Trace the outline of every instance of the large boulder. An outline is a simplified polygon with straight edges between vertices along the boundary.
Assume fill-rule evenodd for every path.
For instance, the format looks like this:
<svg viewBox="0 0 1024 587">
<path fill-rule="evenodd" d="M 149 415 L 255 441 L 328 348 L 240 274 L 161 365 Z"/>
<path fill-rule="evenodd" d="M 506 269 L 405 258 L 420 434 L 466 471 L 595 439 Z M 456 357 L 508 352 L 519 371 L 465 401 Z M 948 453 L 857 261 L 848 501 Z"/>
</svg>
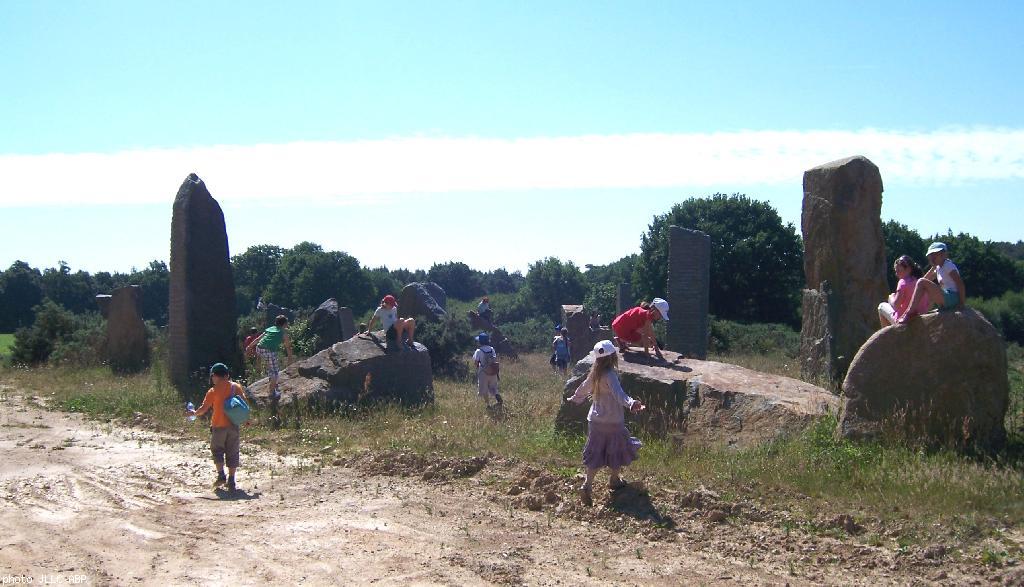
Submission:
<svg viewBox="0 0 1024 587">
<path fill-rule="evenodd" d="M 191 173 L 182 184 L 174 200 L 171 228 L 168 341 L 169 374 L 173 383 L 181 388 L 207 384 L 209 365 L 222 361 L 239 373 L 244 364 L 236 337 L 236 298 L 223 212 L 201 179 Z"/>
<path fill-rule="evenodd" d="M 105 346 L 109 364 L 112 370 L 119 373 L 135 373 L 141 371 L 150 363 L 150 349 L 145 326 L 141 314 L 141 287 L 135 286 L 119 287 L 110 297 L 106 315 L 107 322 Z"/>
<path fill-rule="evenodd" d="M 609 326 L 593 329 L 589 328 L 589 313 L 584 305 L 562 305 L 561 310 L 561 325 L 568 330 L 568 335 L 571 343 L 570 348 L 570 361 L 574 363 L 581 360 L 589 354 L 597 341 L 611 339 L 613 334 Z M 552 332 L 552 340 L 555 333 Z"/>
<path fill-rule="evenodd" d="M 309 358 L 286 367 L 279 374 L 279 388 L 282 394 L 281 403 L 296 401 L 322 405 L 362 405 L 380 402 L 393 402 L 410 406 L 433 402 L 432 369 L 427 347 L 415 342 L 415 350 L 385 350 L 383 331 L 378 331 L 373 337 L 362 335 L 337 343 Z M 265 378 L 250 386 L 249 392 L 260 404 L 269 403 L 270 396 L 269 380 Z"/>
<path fill-rule="evenodd" d="M 487 332 L 489 336 L 491 345 L 500 356 L 508 358 L 512 360 L 518 360 L 518 352 L 513 343 L 503 334 L 499 328 L 481 317 L 478 312 L 474 310 L 469 310 L 467 315 L 471 328 L 476 332 Z"/>
<path fill-rule="evenodd" d="M 270 302 L 264 309 L 264 321 L 267 326 L 274 325 L 277 317 L 282 315 L 286 317 L 290 323 L 295 321 L 294 311 L 290 308 L 279 306 Z"/>
<path fill-rule="evenodd" d="M 804 315 L 808 315 L 807 303 L 827 303 L 827 312 L 810 307 L 810 314 L 827 318 L 827 322 L 803 321 L 801 349 L 811 349 L 817 342 L 830 337 L 827 362 L 801 354 L 801 367 L 803 378 L 828 381 L 832 386 L 838 386 L 856 352 L 878 327 L 877 306 L 888 295 L 885 254 L 880 215 L 883 186 L 878 167 L 861 155 L 827 163 L 806 171 L 803 180 L 803 204 L 801 222 L 804 246 L 804 271 L 808 290 L 816 290 L 824 281 L 831 284 L 831 294 L 809 298 L 805 296 Z"/>
<path fill-rule="evenodd" d="M 311 315 L 308 328 L 316 335 L 314 350 L 318 352 L 336 343 L 350 338 L 356 334 L 352 312 L 350 308 L 340 307 L 335 298 L 330 298 L 322 303 Z"/>
<path fill-rule="evenodd" d="M 817 418 L 839 411 L 839 399 L 827 390 L 791 378 L 758 372 L 730 364 L 686 358 L 672 351 L 663 351 L 667 361 L 662 362 L 641 353 L 629 353 L 619 361 L 620 380 L 626 393 L 645 404 L 648 408 L 639 414 L 626 414 L 633 430 L 640 429 L 653 436 L 670 437 L 683 444 L 720 445 L 741 447 L 755 445 L 798 433 Z M 568 431 L 585 431 L 589 402 L 574 404 L 563 399 L 556 421 L 556 428 Z M 592 365 L 592 360 L 589 356 L 575 365 L 574 375 L 566 384 L 566 396 L 571 395 L 582 382 Z"/>
<path fill-rule="evenodd" d="M 403 318 L 419 316 L 424 317 L 430 321 L 442 321 L 447 317 L 446 304 L 447 299 L 444 291 L 440 286 L 432 282 L 423 283 L 413 282 L 404 287 L 398 300 L 399 314 Z"/>
<path fill-rule="evenodd" d="M 1009 389 L 1005 345 L 995 328 L 976 311 L 968 308 L 963 311 L 925 314 L 905 324 L 883 328 L 870 337 L 853 359 L 843 385 L 844 397 L 837 433 L 848 438 L 869 438 L 888 432 L 947 446 L 986 449 L 1000 447 L 1006 436 L 1004 421 L 1007 409 Z"/>
</svg>

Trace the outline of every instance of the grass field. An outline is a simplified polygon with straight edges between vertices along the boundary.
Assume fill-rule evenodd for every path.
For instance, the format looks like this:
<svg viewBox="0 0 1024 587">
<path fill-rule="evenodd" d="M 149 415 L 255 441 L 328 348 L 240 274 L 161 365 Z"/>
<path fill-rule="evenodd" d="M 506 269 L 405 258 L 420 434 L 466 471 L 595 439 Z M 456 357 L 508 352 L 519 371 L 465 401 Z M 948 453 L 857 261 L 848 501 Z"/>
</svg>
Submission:
<svg viewBox="0 0 1024 587">
<path fill-rule="evenodd" d="M 8 357 L 10 350 L 14 343 L 14 334 L 4 333 L 6 334 L 0 334 L 0 358 Z"/>
<path fill-rule="evenodd" d="M 833 438 L 834 420 L 825 419 L 798 437 L 755 448 L 740 450 L 679 447 L 668 441 L 649 438 L 629 474 L 666 489 L 684 491 L 703 485 L 730 496 L 753 500 L 791 512 L 796 520 L 814 520 L 826 512 L 847 513 L 859 518 L 897 522 L 907 541 L 941 538 L 961 542 L 991 537 L 1006 528 L 1020 528 L 1024 518 L 1024 471 L 1017 460 L 972 458 L 944 450 L 929 451 L 907 446 L 849 442 Z M 488 453 L 516 458 L 570 478 L 578 472 L 583 437 L 557 434 L 552 425 L 564 382 L 548 368 L 545 355 L 527 355 L 522 361 L 504 366 L 501 389 L 508 409 L 500 419 L 485 409 L 469 381 L 435 379 L 436 404 L 418 411 L 387 407 L 338 415 L 288 411 L 284 425 L 277 430 L 259 422 L 245 429 L 243 441 L 318 461 L 366 450 L 378 452 L 393 450 L 463 456 Z M 185 424 L 182 402 L 165 382 L 158 364 L 152 372 L 132 377 L 115 377 L 107 369 L 75 370 L 68 369 L 0 370 L 2 384 L 52 397 L 53 406 L 103 419 L 132 419 L 137 412 L 148 415 L 159 428 L 202 438 L 208 434 L 202 426 Z M 729 361 L 792 375 L 793 368 L 783 358 L 731 356 Z M 1020 409 L 1024 386 L 1020 363 L 1015 363 L 1012 380 L 1015 409 Z"/>
</svg>

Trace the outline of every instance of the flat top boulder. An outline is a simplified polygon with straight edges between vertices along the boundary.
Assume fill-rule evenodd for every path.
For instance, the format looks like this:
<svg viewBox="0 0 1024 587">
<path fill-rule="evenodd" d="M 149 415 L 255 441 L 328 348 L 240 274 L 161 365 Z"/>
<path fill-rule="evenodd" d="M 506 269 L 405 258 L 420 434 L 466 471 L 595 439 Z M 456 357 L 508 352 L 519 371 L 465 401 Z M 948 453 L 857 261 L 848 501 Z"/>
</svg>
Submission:
<svg viewBox="0 0 1024 587">
<path fill-rule="evenodd" d="M 671 436 L 685 443 L 692 442 L 748 446 L 797 433 L 814 420 L 826 414 L 838 412 L 839 399 L 827 390 L 789 377 L 759 372 L 726 363 L 685 358 L 677 353 L 664 351 L 665 362 L 640 353 L 630 353 L 619 359 L 620 379 L 627 394 L 644 402 L 649 407 L 644 413 L 626 416 L 650 435 Z M 589 402 L 579 406 L 564 401 L 557 420 L 558 427 L 579 429 L 584 425 Z M 567 383 L 566 392 L 574 391 L 590 369 L 592 361 L 588 355 L 576 365 L 574 378 Z"/>
</svg>

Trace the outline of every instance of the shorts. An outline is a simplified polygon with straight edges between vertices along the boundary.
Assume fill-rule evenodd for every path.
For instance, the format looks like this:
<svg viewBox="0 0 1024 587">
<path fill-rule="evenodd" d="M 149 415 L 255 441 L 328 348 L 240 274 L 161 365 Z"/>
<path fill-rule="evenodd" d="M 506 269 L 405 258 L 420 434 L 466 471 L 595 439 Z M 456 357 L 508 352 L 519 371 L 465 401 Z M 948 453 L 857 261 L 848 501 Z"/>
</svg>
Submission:
<svg viewBox="0 0 1024 587">
<path fill-rule="evenodd" d="M 237 426 L 211 428 L 211 450 L 215 464 L 219 466 L 227 465 L 230 468 L 238 467 L 239 463 L 240 432 Z"/>
<path fill-rule="evenodd" d="M 888 302 L 881 302 L 878 307 L 878 311 L 880 316 L 884 316 L 890 324 L 895 323 L 896 319 L 895 310 L 892 305 Z"/>
<path fill-rule="evenodd" d="M 635 330 L 621 331 L 613 326 L 613 330 L 617 338 L 624 342 L 633 343 L 640 343 L 642 339 L 641 334 L 639 330 Z"/>
<path fill-rule="evenodd" d="M 497 375 L 488 375 L 481 370 L 478 374 L 478 394 L 482 397 L 497 396 L 499 392 L 499 380 Z"/>
<path fill-rule="evenodd" d="M 950 289 L 942 288 L 943 296 L 943 307 L 954 308 L 959 305 L 960 299 L 958 291 Z"/>
<path fill-rule="evenodd" d="M 265 348 L 257 347 L 257 355 L 267 364 L 268 376 L 277 377 L 279 373 L 279 364 L 277 352 Z"/>
</svg>

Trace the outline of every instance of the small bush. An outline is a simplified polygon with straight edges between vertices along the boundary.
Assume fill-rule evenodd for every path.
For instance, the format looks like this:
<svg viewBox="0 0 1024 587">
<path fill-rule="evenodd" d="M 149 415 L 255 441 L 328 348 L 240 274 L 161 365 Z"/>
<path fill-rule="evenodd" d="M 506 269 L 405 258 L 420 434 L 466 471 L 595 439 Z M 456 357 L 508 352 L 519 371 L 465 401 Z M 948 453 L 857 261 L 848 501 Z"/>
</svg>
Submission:
<svg viewBox="0 0 1024 587">
<path fill-rule="evenodd" d="M 83 367 L 98 366 L 104 364 L 107 360 L 105 349 L 106 327 L 105 320 L 97 313 L 84 314 L 76 317 L 74 330 L 64 339 L 57 341 L 48 359 L 48 363 Z"/>
<path fill-rule="evenodd" d="M 48 299 L 44 299 L 42 303 L 32 308 L 35 316 L 32 326 L 19 329 L 15 334 L 15 341 L 11 354 L 11 361 L 15 364 L 36 365 L 47 361 L 58 344 L 70 339 L 79 325 L 75 315 L 58 304 Z"/>
<path fill-rule="evenodd" d="M 498 325 L 502 332 L 515 346 L 520 352 L 550 352 L 554 332 L 553 327 L 547 320 L 531 319 L 523 322 L 515 322 Z"/>
<path fill-rule="evenodd" d="M 967 304 L 981 312 L 993 325 L 1000 333 L 1006 341 L 1024 344 L 1024 292 L 1010 291 L 999 297 L 988 299 L 972 298 L 968 300 Z"/>
<path fill-rule="evenodd" d="M 475 348 L 474 333 L 471 329 L 467 318 L 449 315 L 446 320 L 439 322 L 431 322 L 421 318 L 417 318 L 416 340 L 428 348 L 431 358 L 432 368 L 436 374 L 446 374 L 460 377 L 466 374 L 466 356 Z"/>
</svg>

